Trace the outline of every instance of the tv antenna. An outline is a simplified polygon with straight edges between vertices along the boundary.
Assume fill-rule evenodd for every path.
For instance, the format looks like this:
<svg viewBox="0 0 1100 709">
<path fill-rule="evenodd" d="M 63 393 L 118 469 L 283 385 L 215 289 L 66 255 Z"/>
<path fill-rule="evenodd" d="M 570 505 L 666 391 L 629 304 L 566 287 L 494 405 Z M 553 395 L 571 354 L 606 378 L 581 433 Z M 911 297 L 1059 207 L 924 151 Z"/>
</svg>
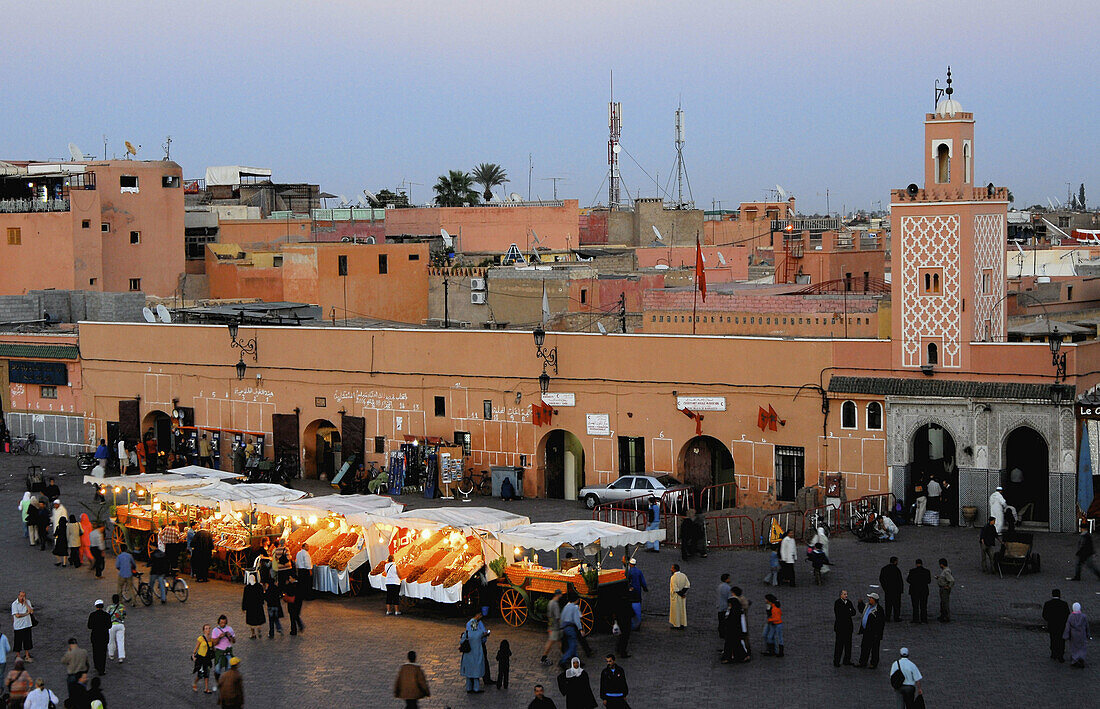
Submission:
<svg viewBox="0 0 1100 709">
<path fill-rule="evenodd" d="M 613 85 L 613 70 L 611 76 L 611 100 L 608 107 L 609 133 L 608 149 L 609 179 L 608 205 L 610 210 L 615 210 L 621 207 L 621 177 L 619 167 L 619 154 L 621 150 L 620 142 L 621 134 L 621 103 L 614 102 Z"/>
<path fill-rule="evenodd" d="M 165 152 L 164 160 L 169 162 L 170 158 L 170 147 L 172 142 L 172 138 L 169 134 L 166 138 L 166 143 L 162 144 L 162 148 Z"/>
<path fill-rule="evenodd" d="M 106 134 L 105 134 L 101 137 L 103 137 L 104 151 L 104 159 L 106 162 L 107 158 L 108 142 L 108 138 Z"/>
<path fill-rule="evenodd" d="M 126 149 L 126 153 L 128 156 L 136 156 L 138 151 L 141 147 L 141 145 L 135 146 L 129 141 L 124 141 Z M 132 159 L 129 157 L 127 157 L 127 159 Z"/>
<path fill-rule="evenodd" d="M 75 161 L 82 161 L 84 157 L 82 152 L 75 143 L 70 142 L 68 145 L 68 149 L 72 160 Z"/>
<path fill-rule="evenodd" d="M 556 202 L 558 198 L 557 193 L 557 187 L 558 181 L 564 181 L 567 179 L 563 177 L 550 177 L 546 178 L 542 178 L 543 181 L 553 181 L 553 198 Z"/>
</svg>

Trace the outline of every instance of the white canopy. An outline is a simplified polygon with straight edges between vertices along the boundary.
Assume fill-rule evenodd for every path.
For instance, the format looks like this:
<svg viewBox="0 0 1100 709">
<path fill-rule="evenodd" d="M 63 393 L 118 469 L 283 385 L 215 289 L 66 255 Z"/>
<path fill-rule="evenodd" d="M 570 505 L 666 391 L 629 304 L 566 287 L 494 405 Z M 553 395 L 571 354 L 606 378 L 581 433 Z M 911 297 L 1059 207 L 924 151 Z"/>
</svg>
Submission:
<svg viewBox="0 0 1100 709">
<path fill-rule="evenodd" d="M 390 523 L 393 517 L 403 512 L 404 506 L 389 497 L 376 495 L 325 495 L 300 501 L 282 502 L 265 500 L 255 504 L 258 511 L 277 515 L 298 516 L 342 514 L 351 525 L 367 525 L 378 521 Z"/>
<path fill-rule="evenodd" d="M 530 524 L 530 518 L 501 510 L 483 507 L 442 507 L 412 510 L 404 512 L 387 521 L 391 524 L 412 529 L 434 529 L 444 526 L 448 526 L 465 529 L 475 529 L 495 532 Z"/>
<path fill-rule="evenodd" d="M 265 168 L 258 168 L 235 165 L 229 166 L 217 166 L 207 167 L 206 171 L 205 182 L 208 187 L 216 185 L 225 185 L 240 186 L 243 177 L 271 177 L 272 173 L 271 169 Z"/>
<path fill-rule="evenodd" d="M 175 475 L 189 477 L 199 477 L 209 479 L 226 480 L 242 478 L 245 476 L 238 474 L 224 471 L 212 468 L 194 465 L 188 465 L 166 471 Z"/>
<path fill-rule="evenodd" d="M 305 497 L 307 493 L 274 484 L 248 484 L 232 485 L 217 480 L 198 487 L 172 489 L 157 493 L 158 497 L 164 501 L 212 508 L 216 506 L 224 511 L 228 509 L 234 510 L 250 508 L 254 503 L 267 502 L 287 502 Z"/>
<path fill-rule="evenodd" d="M 560 522 L 538 523 L 515 529 L 495 533 L 498 540 L 507 546 L 513 546 L 542 551 L 553 551 L 565 544 L 586 546 L 597 542 L 605 547 L 615 547 L 664 540 L 666 530 L 641 531 L 633 528 L 595 520 L 570 520 Z"/>
<path fill-rule="evenodd" d="M 84 476 L 84 482 L 109 487 L 116 487 L 132 490 L 141 489 L 154 492 L 202 486 L 217 480 L 221 477 L 227 475 L 231 478 L 236 476 L 215 471 L 218 475 L 207 475 L 195 472 L 180 473 L 171 471 L 166 474 L 148 474 L 107 478 L 102 478 L 90 475 Z M 199 470 L 210 470 L 193 467 Z"/>
</svg>

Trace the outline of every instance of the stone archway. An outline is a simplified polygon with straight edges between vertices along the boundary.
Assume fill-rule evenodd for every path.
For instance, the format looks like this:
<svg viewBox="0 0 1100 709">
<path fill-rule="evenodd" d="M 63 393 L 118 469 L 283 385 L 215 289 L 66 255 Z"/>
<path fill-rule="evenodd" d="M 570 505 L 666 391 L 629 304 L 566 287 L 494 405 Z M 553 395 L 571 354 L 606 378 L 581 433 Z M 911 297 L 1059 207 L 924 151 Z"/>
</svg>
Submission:
<svg viewBox="0 0 1100 709">
<path fill-rule="evenodd" d="M 585 455 L 583 447 L 577 436 L 563 429 L 556 429 L 547 433 L 540 442 L 538 458 L 543 470 L 544 494 L 549 498 L 573 500 L 577 499 L 577 492 L 585 486 Z"/>
<path fill-rule="evenodd" d="M 688 440 L 681 449 L 678 458 L 678 466 L 683 482 L 694 490 L 697 500 L 704 487 L 735 482 L 733 458 L 728 448 L 719 440 L 709 436 L 701 435 Z"/>
<path fill-rule="evenodd" d="M 314 478 L 331 479 L 340 464 L 340 434 L 338 428 L 331 422 L 325 419 L 317 419 L 307 425 L 303 434 L 303 447 L 304 452 L 303 477 Z"/>
<path fill-rule="evenodd" d="M 918 484 L 926 491 L 929 480 L 934 477 L 943 487 L 939 508 L 941 519 L 946 519 L 953 522 L 958 519 L 958 487 L 959 481 L 955 438 L 947 428 L 936 422 L 931 422 L 918 427 L 913 433 L 911 439 L 911 453 L 908 466 L 908 479 L 906 483 L 906 505 L 911 504 L 917 497 L 915 489 Z"/>
<path fill-rule="evenodd" d="M 1005 438 L 1002 479 L 1005 497 L 1009 504 L 1015 507 L 1022 520 L 1049 525 L 1049 446 L 1043 435 L 1030 426 L 1022 425 L 1012 429 Z"/>
</svg>

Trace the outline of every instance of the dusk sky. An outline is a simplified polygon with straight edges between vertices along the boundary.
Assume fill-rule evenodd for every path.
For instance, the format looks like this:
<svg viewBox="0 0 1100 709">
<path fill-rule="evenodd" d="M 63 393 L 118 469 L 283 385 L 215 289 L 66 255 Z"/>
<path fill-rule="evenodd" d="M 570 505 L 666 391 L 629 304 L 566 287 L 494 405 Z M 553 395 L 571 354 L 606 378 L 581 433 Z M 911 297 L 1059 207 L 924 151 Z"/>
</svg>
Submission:
<svg viewBox="0 0 1100 709">
<path fill-rule="evenodd" d="M 685 157 L 695 202 L 702 208 L 764 198 L 777 182 L 797 197 L 800 212 L 825 211 L 827 188 L 832 210 L 886 206 L 890 189 L 922 181 L 923 114 L 933 109 L 933 83 L 952 65 L 956 100 L 976 115 L 975 182 L 1005 185 L 1015 193 L 1017 207 L 1066 198 L 1067 184 L 1085 183 L 1090 204 L 1100 204 L 1100 83 L 1096 78 L 1100 8 L 1095 0 L 1039 2 L 659 2 L 647 0 L 468 2 L 408 0 L 401 2 L 2 3 L 8 47 L 1 69 L 0 102 L 6 109 L 0 159 L 67 159 L 70 140 L 92 154 L 122 156 L 124 139 L 142 145 L 139 159 L 162 158 L 164 137 L 172 135 L 172 155 L 188 177 L 202 177 L 207 165 L 240 164 L 272 168 L 277 181 L 318 183 L 328 192 L 359 198 L 364 187 L 377 191 L 411 181 L 414 202 L 427 202 L 437 175 L 488 161 L 503 164 L 511 180 L 507 192 L 528 193 L 528 153 L 533 156 L 532 196 L 550 199 L 557 176 L 559 197 L 578 198 L 583 206 L 605 201 L 608 77 L 614 69 L 616 100 L 623 102 L 622 177 L 631 195 L 654 196 L 657 187 L 629 155 L 664 185 L 674 165 L 673 118 L 679 100 L 687 114 Z"/>
</svg>

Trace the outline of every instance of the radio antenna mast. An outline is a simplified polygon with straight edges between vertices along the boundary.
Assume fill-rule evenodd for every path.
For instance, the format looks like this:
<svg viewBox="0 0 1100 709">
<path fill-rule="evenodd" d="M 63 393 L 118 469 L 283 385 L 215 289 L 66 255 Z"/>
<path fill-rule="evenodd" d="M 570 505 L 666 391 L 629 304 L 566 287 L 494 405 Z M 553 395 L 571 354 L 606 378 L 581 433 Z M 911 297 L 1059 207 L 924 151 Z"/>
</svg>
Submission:
<svg viewBox="0 0 1100 709">
<path fill-rule="evenodd" d="M 690 182 L 687 177 L 686 168 L 683 157 L 684 135 L 684 112 L 680 103 L 675 113 L 675 137 L 677 184 L 677 209 L 694 209 L 694 204 L 691 193 Z M 686 181 L 688 189 L 688 200 L 685 202 L 683 190 Z"/>
<path fill-rule="evenodd" d="M 609 182 L 609 210 L 615 210 L 621 207 L 620 188 L 620 176 L 618 155 L 621 150 L 619 143 L 621 134 L 621 103 L 614 102 L 613 85 L 613 70 L 611 76 L 611 100 L 609 104 L 609 139 L 608 144 Z"/>
</svg>

